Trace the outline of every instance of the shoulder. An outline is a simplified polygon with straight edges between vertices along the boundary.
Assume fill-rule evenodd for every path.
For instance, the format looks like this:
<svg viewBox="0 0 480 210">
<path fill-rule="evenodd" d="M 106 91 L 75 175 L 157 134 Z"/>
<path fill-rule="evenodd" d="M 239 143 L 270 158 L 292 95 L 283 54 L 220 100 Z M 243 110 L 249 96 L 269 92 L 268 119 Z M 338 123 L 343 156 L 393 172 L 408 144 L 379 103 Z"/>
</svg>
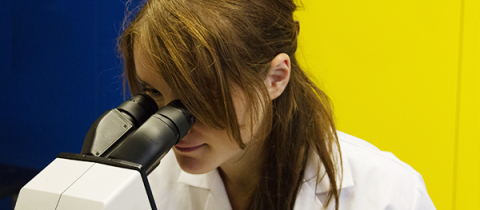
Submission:
<svg viewBox="0 0 480 210">
<path fill-rule="evenodd" d="M 356 137 L 347 134 L 340 131 L 337 131 L 338 136 L 343 159 L 347 159 L 347 160 L 350 165 L 351 169 L 355 169 L 354 172 L 360 172 L 365 170 L 369 170 L 378 169 L 380 173 L 383 171 L 387 172 L 391 172 L 392 170 L 396 172 L 401 172 L 401 175 L 409 176 L 417 176 L 419 175 L 417 171 L 407 164 L 398 159 L 395 155 L 390 152 L 382 151 L 370 143 L 366 141 Z"/>
<path fill-rule="evenodd" d="M 373 145 L 359 138 L 341 132 L 337 132 L 339 139 L 343 164 L 343 185 L 340 198 L 340 202 L 341 209 L 349 209 L 356 207 L 355 209 L 363 209 L 358 207 L 363 206 L 367 209 L 435 209 L 429 197 L 421 175 L 409 165 L 403 162 L 391 153 L 382 151 Z"/>
</svg>

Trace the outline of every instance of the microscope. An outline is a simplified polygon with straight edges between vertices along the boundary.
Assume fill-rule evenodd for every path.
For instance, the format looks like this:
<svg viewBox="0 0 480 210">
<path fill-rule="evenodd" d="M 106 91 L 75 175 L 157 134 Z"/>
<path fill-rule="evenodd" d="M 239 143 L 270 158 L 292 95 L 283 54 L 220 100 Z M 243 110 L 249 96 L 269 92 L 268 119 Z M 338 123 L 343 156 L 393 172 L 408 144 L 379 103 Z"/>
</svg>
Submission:
<svg viewBox="0 0 480 210">
<path fill-rule="evenodd" d="M 186 135 L 195 122 L 195 118 L 188 111 L 178 99 L 159 109 L 154 101 L 149 95 L 139 94 L 126 101 L 116 108 L 107 111 L 94 122 L 88 131 L 80 154 L 66 153 L 60 153 L 55 160 L 51 163 L 21 189 L 16 205 L 15 210 L 153 210 L 157 210 L 147 178 L 148 174 L 156 168 L 165 154 Z"/>
</svg>

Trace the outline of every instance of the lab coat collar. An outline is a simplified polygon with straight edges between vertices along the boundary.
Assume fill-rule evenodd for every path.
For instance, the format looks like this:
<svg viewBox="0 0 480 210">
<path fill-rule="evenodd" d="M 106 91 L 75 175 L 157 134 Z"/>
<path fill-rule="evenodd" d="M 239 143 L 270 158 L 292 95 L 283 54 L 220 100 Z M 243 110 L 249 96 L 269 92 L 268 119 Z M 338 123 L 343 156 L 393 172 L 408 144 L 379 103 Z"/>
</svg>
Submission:
<svg viewBox="0 0 480 210">
<path fill-rule="evenodd" d="M 178 182 L 194 187 L 205 189 L 210 191 L 209 192 L 205 205 L 205 210 L 210 209 L 217 209 L 232 210 L 231 205 L 222 180 L 220 175 L 217 169 L 212 171 L 205 174 L 200 174 L 196 175 L 187 173 L 182 170 L 179 177 Z"/>
<path fill-rule="evenodd" d="M 218 181 L 219 178 L 221 182 L 221 178 L 218 172 L 218 170 L 213 170 L 205 174 L 191 174 L 187 173 L 182 170 L 178 179 L 178 182 L 181 183 L 191 186 L 204 189 L 210 190 L 214 184 L 215 181 Z"/>
<path fill-rule="evenodd" d="M 325 175 L 318 185 L 316 184 L 317 176 L 317 170 L 320 166 L 320 175 L 325 174 L 325 169 L 318 156 L 312 150 L 310 154 L 305 171 L 304 182 L 299 190 L 294 206 L 294 210 L 313 209 L 323 209 L 324 206 L 317 195 L 329 192 L 330 187 L 329 178 Z M 341 171 L 338 171 L 337 175 L 337 180 L 342 181 L 337 183 L 337 189 L 340 190 L 349 187 L 354 186 L 354 184 L 349 164 L 347 159 L 342 158 L 343 176 L 341 176 Z M 340 168 L 339 162 L 335 167 Z M 338 154 L 336 157 L 338 158 Z"/>
<path fill-rule="evenodd" d="M 304 185 L 308 184 L 311 189 L 314 189 L 316 194 L 328 192 L 330 184 L 328 176 L 325 175 L 318 185 L 316 184 L 317 174 L 317 168 L 320 167 L 320 176 L 326 173 L 325 167 L 322 164 L 318 155 L 311 150 L 310 154 L 306 169 L 305 168 Z M 354 186 L 354 182 L 353 179 L 348 160 L 346 158 L 342 158 L 342 163 L 343 175 L 342 177 L 341 171 L 337 171 L 337 180 L 340 180 L 341 182 L 337 181 L 337 189 L 340 190 L 349 187 Z M 340 163 L 337 163 L 336 167 L 339 169 L 340 167 Z M 338 161 L 338 153 L 336 157 Z"/>
<path fill-rule="evenodd" d="M 305 172 L 305 176 L 304 180 L 312 189 L 316 189 L 316 194 L 321 193 L 328 192 L 329 188 L 329 180 L 327 176 L 323 178 L 317 187 L 316 185 L 316 168 L 320 165 L 321 169 L 320 174 L 325 174 L 325 169 L 319 158 L 315 153 L 311 152 Z M 204 174 L 200 174 L 196 175 L 187 173 L 182 170 L 179 177 L 178 182 L 195 187 L 201 188 L 205 189 L 210 190 L 215 181 L 222 181 L 217 169 Z M 343 173 L 341 189 L 347 187 L 354 186 L 352 175 L 350 169 L 349 163 L 347 159 L 343 159 Z M 337 189 L 340 189 L 340 183 L 337 182 Z M 340 176 L 340 170 L 336 177 L 339 178 Z M 337 163 L 337 168 L 339 165 Z"/>
<path fill-rule="evenodd" d="M 320 165 L 320 174 L 325 174 L 325 169 L 321 163 L 319 156 L 312 151 L 310 154 L 305 171 L 304 182 L 300 189 L 295 206 L 295 209 L 303 209 L 308 206 L 310 207 L 315 206 L 321 207 L 323 205 L 315 194 L 326 193 L 329 191 L 329 179 L 325 175 L 318 185 L 316 184 L 317 174 L 317 169 Z M 206 209 L 210 209 L 216 207 L 222 207 L 222 209 L 231 209 L 230 203 L 221 178 L 217 169 L 205 174 L 200 174 L 196 175 L 187 173 L 182 170 L 178 179 L 178 182 L 194 187 L 205 189 L 210 191 L 205 208 Z M 353 180 L 348 160 L 342 158 L 343 166 L 343 176 L 341 176 L 339 170 L 337 174 L 337 180 L 341 180 L 341 182 L 337 182 L 337 189 L 341 190 L 341 189 L 354 186 Z M 340 164 L 337 164 L 337 168 L 340 168 Z"/>
</svg>

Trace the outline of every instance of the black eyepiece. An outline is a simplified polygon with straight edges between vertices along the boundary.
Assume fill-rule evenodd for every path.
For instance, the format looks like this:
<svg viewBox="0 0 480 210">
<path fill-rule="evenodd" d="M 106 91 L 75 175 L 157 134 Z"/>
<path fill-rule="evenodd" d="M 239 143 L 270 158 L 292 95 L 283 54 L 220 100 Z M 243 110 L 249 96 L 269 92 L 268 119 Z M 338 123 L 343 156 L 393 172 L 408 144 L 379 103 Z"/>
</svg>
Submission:
<svg viewBox="0 0 480 210">
<path fill-rule="evenodd" d="M 128 100 L 122 103 L 117 109 L 126 113 L 133 119 L 135 126 L 139 126 L 145 122 L 148 118 L 158 110 L 155 100 L 148 95 L 146 94 L 137 94 Z"/>
</svg>

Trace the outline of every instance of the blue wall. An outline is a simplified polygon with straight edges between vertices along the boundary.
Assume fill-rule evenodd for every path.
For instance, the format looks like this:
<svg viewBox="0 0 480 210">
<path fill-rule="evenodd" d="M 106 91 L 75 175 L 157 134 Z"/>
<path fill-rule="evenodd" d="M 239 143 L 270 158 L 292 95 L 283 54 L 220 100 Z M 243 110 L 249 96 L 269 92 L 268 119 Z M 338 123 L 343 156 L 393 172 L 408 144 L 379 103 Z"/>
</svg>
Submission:
<svg viewBox="0 0 480 210">
<path fill-rule="evenodd" d="M 2 95 L 0 99 L 0 131 L 2 136 L 0 142 L 0 163 L 38 169 L 42 169 L 61 152 L 80 152 L 84 137 L 91 124 L 105 111 L 119 105 L 123 100 L 121 63 L 116 50 L 116 39 L 121 31 L 125 8 L 125 0 L 86 0 L 78 1 L 56 0 L 25 0 L 21 1 L 3 0 L 0 4 L 0 57 L 1 69 L 0 86 Z"/>
</svg>

